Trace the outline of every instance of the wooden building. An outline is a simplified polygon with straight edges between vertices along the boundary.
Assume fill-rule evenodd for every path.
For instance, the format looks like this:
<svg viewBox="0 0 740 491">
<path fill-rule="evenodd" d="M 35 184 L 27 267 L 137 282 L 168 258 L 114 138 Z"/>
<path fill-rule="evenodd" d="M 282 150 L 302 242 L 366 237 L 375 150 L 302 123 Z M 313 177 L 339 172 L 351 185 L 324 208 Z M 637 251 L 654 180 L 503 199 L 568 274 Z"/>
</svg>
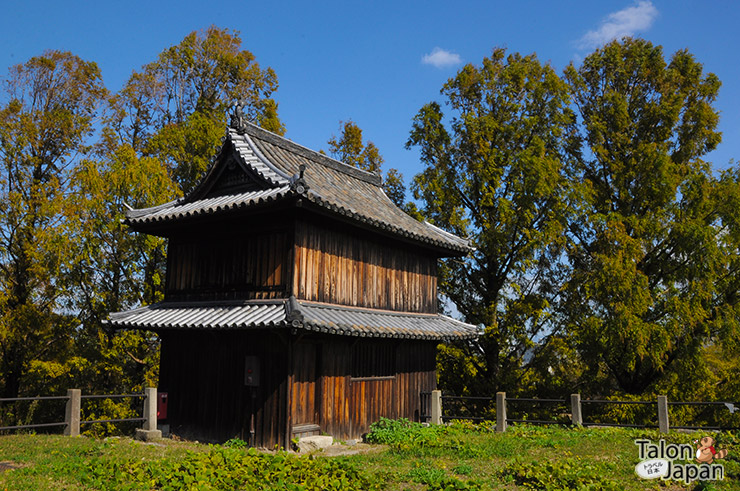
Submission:
<svg viewBox="0 0 740 491">
<path fill-rule="evenodd" d="M 161 303 L 110 315 L 111 327 L 153 330 L 161 336 L 160 391 L 168 393 L 168 422 L 174 433 L 204 441 L 222 441 L 236 436 L 261 447 L 289 446 L 292 438 L 324 433 L 343 440 L 358 438 L 380 417 L 419 419 L 420 393 L 436 389 L 435 356 L 438 342 L 475 337 L 475 328 L 437 313 L 437 261 L 440 257 L 464 255 L 469 249 L 467 241 L 406 215 L 383 193 L 379 176 L 344 164 L 248 123 L 233 121 L 220 150 L 202 181 L 189 196 L 157 207 L 128 212 L 126 222 L 133 230 L 168 238 L 166 297 Z"/>
</svg>

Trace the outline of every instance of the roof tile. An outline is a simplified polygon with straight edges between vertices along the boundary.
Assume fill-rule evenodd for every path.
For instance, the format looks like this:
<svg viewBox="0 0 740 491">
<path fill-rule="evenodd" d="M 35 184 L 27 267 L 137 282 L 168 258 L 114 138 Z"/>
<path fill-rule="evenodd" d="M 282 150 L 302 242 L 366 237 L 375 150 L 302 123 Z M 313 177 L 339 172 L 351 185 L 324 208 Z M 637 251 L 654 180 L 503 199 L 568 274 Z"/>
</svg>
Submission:
<svg viewBox="0 0 740 491">
<path fill-rule="evenodd" d="M 284 300 L 234 302 L 217 304 L 211 303 L 160 303 L 125 312 L 111 314 L 108 323 L 111 327 L 154 330 L 173 329 L 238 329 L 291 327 L 332 334 L 366 337 L 405 338 L 431 340 L 471 339 L 477 336 L 477 330 L 474 326 L 438 314 L 404 313 L 381 310 L 332 305 L 298 300 L 294 302 L 299 314 L 297 323 L 288 323 L 289 300 Z"/>
<path fill-rule="evenodd" d="M 265 190 L 250 191 L 212 198 L 201 196 L 208 187 L 207 183 L 217 175 L 217 168 L 213 166 L 193 193 L 188 197 L 152 208 L 127 212 L 127 223 L 134 225 L 174 221 L 203 214 L 227 212 L 236 208 L 249 207 L 270 201 L 298 195 L 290 186 L 291 178 L 299 173 L 299 165 L 305 165 L 304 179 L 309 189 L 304 195 L 311 203 L 371 227 L 414 240 L 461 253 L 467 252 L 470 248 L 468 241 L 424 222 L 419 222 L 398 208 L 383 192 L 379 175 L 363 171 L 308 149 L 282 137 L 248 123 L 243 134 L 232 128 L 228 130 L 220 155 L 232 144 L 243 165 L 262 178 Z"/>
</svg>

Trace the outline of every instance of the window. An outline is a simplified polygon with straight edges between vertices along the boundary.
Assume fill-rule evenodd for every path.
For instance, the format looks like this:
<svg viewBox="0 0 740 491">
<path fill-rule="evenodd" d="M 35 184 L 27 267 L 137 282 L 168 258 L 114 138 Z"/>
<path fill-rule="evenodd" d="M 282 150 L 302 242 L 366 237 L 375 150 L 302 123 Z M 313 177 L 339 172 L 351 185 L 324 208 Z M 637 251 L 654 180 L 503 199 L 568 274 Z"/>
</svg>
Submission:
<svg viewBox="0 0 740 491">
<path fill-rule="evenodd" d="M 395 377 L 396 369 L 396 346 L 391 343 L 365 342 L 361 340 L 356 343 L 353 348 L 352 368 L 351 377 L 354 379 L 382 379 Z"/>
</svg>

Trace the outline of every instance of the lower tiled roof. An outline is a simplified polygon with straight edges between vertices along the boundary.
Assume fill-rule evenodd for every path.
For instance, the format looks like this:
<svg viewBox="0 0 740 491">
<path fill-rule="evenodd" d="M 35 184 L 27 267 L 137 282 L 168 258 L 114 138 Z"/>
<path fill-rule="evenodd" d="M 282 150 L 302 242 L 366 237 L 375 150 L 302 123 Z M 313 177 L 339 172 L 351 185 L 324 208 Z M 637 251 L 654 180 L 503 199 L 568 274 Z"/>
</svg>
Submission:
<svg viewBox="0 0 740 491">
<path fill-rule="evenodd" d="M 410 313 L 368 309 L 301 301 L 293 298 L 286 300 L 267 300 L 236 302 L 204 303 L 179 303 L 165 302 L 129 311 L 111 314 L 108 323 L 111 327 L 153 330 L 176 329 L 220 329 L 283 328 L 301 329 L 331 334 L 350 336 L 439 340 L 469 339 L 477 336 L 477 330 L 474 326 L 437 314 Z"/>
</svg>

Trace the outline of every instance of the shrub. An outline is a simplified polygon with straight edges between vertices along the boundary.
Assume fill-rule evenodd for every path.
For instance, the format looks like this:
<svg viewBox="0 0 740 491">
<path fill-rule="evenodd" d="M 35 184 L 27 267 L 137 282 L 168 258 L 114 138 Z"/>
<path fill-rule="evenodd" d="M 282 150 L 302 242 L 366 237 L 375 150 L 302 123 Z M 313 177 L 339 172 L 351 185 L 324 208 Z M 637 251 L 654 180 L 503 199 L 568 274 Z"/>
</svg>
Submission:
<svg viewBox="0 0 740 491">
<path fill-rule="evenodd" d="M 624 488 L 614 481 L 603 476 L 610 473 L 606 465 L 587 462 L 577 458 L 546 462 L 531 462 L 527 463 L 516 460 L 504 468 L 501 472 L 503 476 L 508 476 L 513 479 L 515 483 L 532 489 L 551 491 L 589 490 L 619 491 Z"/>
</svg>

